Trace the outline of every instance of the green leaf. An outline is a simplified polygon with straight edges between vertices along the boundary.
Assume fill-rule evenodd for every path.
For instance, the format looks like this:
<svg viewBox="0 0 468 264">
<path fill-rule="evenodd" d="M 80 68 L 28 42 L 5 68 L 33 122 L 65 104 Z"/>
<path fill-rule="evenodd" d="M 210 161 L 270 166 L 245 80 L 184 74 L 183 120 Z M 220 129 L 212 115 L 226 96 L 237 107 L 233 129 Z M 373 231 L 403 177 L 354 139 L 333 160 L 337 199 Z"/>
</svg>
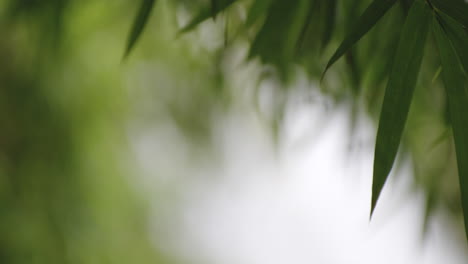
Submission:
<svg viewBox="0 0 468 264">
<path fill-rule="evenodd" d="M 442 68 L 440 67 L 439 67 L 434 74 L 432 80 L 431 78 L 431 83 L 435 83 L 435 82 L 439 76 L 441 72 Z"/>
<path fill-rule="evenodd" d="M 394 62 L 393 63 L 385 93 L 378 127 L 375 150 L 372 192 L 371 217 L 382 189 L 391 170 L 396 156 L 410 106 L 414 89 L 416 85 L 423 54 L 429 23 L 430 25 L 431 10 L 427 4 L 422 0 L 415 0 L 410 9 L 401 33 Z"/>
<path fill-rule="evenodd" d="M 271 4 L 272 0 L 258 0 L 254 1 L 249 10 L 245 25 L 248 28 L 254 24 L 262 15 L 266 14 Z"/>
<path fill-rule="evenodd" d="M 211 17 L 215 18 L 217 14 L 223 11 L 234 3 L 237 0 L 213 0 L 211 6 L 206 6 L 201 9 L 197 15 L 190 20 L 190 22 L 179 30 L 178 34 L 182 34 L 192 30 L 200 24 Z"/>
<path fill-rule="evenodd" d="M 436 8 L 454 19 L 464 26 L 466 28 L 468 28 L 468 4 L 462 0 L 431 0 L 431 2 Z"/>
<path fill-rule="evenodd" d="M 329 61 L 322 75 L 322 78 L 330 67 L 342 56 L 357 42 L 372 28 L 394 4 L 397 0 L 374 0 L 364 12 L 360 17 L 351 31 L 351 33 L 347 35 L 333 55 Z"/>
<path fill-rule="evenodd" d="M 468 94 L 466 88 L 468 84 L 468 79 L 466 74 L 463 70 L 461 63 L 456 53 L 455 49 L 444 30 L 437 20 L 433 18 L 433 29 L 439 53 L 442 66 L 442 74 L 449 103 L 449 112 L 451 121 L 456 153 L 463 212 L 464 216 L 465 231 L 468 238 L 468 132 Z"/>
<path fill-rule="evenodd" d="M 317 1 L 311 0 L 308 9 L 306 17 L 304 23 L 302 24 L 301 31 L 298 38 L 296 45 L 296 56 L 305 57 L 304 55 L 312 53 L 316 47 L 317 41 L 319 38 L 317 33 L 319 29 L 318 24 L 313 22 L 316 22 L 319 16 L 320 15 L 316 13 L 319 11 L 318 5 L 319 7 L 319 2 Z"/>
<path fill-rule="evenodd" d="M 217 4 L 217 0 L 211 0 L 211 4 L 212 14 L 213 19 L 217 18 L 216 17 L 216 15 L 218 11 L 217 11 L 218 9 Z"/>
<path fill-rule="evenodd" d="M 307 13 L 311 4 L 311 0 L 297 0 L 293 6 L 290 1 L 280 0 L 275 0 L 268 11 L 268 15 L 264 24 L 255 38 L 251 46 L 249 54 L 249 58 L 253 58 L 257 56 L 265 63 L 269 63 L 277 66 L 285 74 L 286 66 L 291 64 L 293 58 L 296 50 L 297 44 L 301 34 L 302 28 L 307 18 Z"/>
<path fill-rule="evenodd" d="M 139 38 L 144 29 L 146 25 L 152 10 L 155 2 L 155 0 L 142 0 L 138 13 L 135 19 L 127 42 L 126 49 L 124 56 L 125 59 L 129 54 Z"/>
<path fill-rule="evenodd" d="M 335 0 L 328 0 L 324 2 L 325 8 L 325 23 L 323 31 L 322 42 L 322 48 L 325 48 L 328 44 L 331 38 L 335 24 L 336 14 L 337 5 L 337 1 Z"/>
<path fill-rule="evenodd" d="M 461 25 L 447 15 L 441 14 L 442 19 L 441 21 L 446 33 L 454 47 L 459 57 L 466 72 L 468 72 L 468 34 L 463 29 Z"/>
</svg>

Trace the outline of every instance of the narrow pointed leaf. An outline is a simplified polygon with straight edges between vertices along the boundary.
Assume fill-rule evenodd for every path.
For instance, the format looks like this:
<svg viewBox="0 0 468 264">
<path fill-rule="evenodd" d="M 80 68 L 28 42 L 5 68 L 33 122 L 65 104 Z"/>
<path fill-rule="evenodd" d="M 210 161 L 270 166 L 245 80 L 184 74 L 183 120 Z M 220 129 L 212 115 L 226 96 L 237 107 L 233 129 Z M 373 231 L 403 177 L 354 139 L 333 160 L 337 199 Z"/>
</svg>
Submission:
<svg viewBox="0 0 468 264">
<path fill-rule="evenodd" d="M 135 19 L 130 33 L 128 39 L 124 56 L 124 58 L 127 57 L 135 45 L 146 25 L 149 18 L 155 2 L 155 0 L 142 0 L 139 10 Z"/>
<path fill-rule="evenodd" d="M 217 18 L 216 17 L 216 15 L 218 11 L 217 0 L 211 0 L 211 4 L 212 14 L 213 19 Z"/>
<path fill-rule="evenodd" d="M 325 70 L 322 75 L 322 78 L 330 67 L 342 56 L 372 28 L 387 12 L 394 4 L 397 0 L 374 0 L 364 12 L 360 17 L 351 31 L 344 39 L 327 64 Z"/>
<path fill-rule="evenodd" d="M 271 4 L 272 0 L 256 0 L 251 6 L 245 23 L 247 28 L 253 25 L 258 19 L 258 18 L 267 13 L 268 10 Z"/>
<path fill-rule="evenodd" d="M 463 212 L 464 216 L 465 231 L 468 238 L 468 148 L 468 95 L 465 88 L 468 84 L 468 79 L 466 74 L 463 69 L 460 61 L 453 46 L 444 30 L 435 18 L 433 21 L 433 29 L 438 49 L 443 70 L 442 74 L 449 103 L 449 111 L 452 127 L 456 153 Z"/>
<path fill-rule="evenodd" d="M 431 83 L 434 83 L 436 81 L 440 74 L 442 69 L 443 68 L 439 67 L 434 74 L 433 78 L 431 79 Z"/>
<path fill-rule="evenodd" d="M 199 13 L 192 18 L 189 23 L 179 30 L 179 34 L 182 34 L 187 32 L 193 29 L 198 26 L 198 25 L 211 17 L 216 17 L 216 15 L 223 11 L 234 3 L 237 0 L 215 0 L 213 1 L 217 3 L 212 3 L 211 6 L 206 6 L 199 11 Z"/>
<path fill-rule="evenodd" d="M 332 36 L 335 24 L 336 15 L 337 1 L 335 0 L 328 0 L 324 2 L 325 8 L 325 24 L 323 29 L 322 44 L 322 48 L 325 48 L 328 44 Z"/>
<path fill-rule="evenodd" d="M 249 58 L 259 57 L 262 62 L 278 66 L 282 73 L 286 70 L 288 64 L 292 61 L 302 30 L 302 26 L 306 23 L 307 15 L 311 2 L 310 0 L 298 0 L 294 6 L 289 1 L 274 1 L 269 9 L 267 19 L 253 41 L 249 54 Z"/>
<path fill-rule="evenodd" d="M 415 88 L 421 64 L 428 28 L 430 21 L 431 11 L 427 4 L 422 0 L 415 0 L 410 9 L 401 33 L 394 62 L 393 63 L 385 93 L 379 123 L 377 134 L 375 151 L 372 193 L 371 216 L 375 208 L 376 203 L 394 163 L 410 106 L 414 89 Z"/>
<path fill-rule="evenodd" d="M 463 25 L 463 27 L 468 28 L 468 3 L 467 3 L 462 0 L 431 0 L 431 3 L 438 9 L 444 13 L 451 17 L 459 23 Z"/>
<path fill-rule="evenodd" d="M 468 33 L 463 30 L 462 26 L 451 18 L 447 16 L 442 14 L 442 21 L 445 31 L 456 51 L 466 72 L 468 72 Z M 468 17 L 468 12 L 467 15 Z"/>
<path fill-rule="evenodd" d="M 314 48 L 317 41 L 316 35 L 313 34 L 317 27 L 313 27 L 313 23 L 316 21 L 315 16 L 317 16 L 316 11 L 318 10 L 319 2 L 314 0 L 311 0 L 308 9 L 306 17 L 301 29 L 296 45 L 296 49 L 295 53 L 299 56 L 303 56 L 304 52 L 309 52 Z"/>
</svg>

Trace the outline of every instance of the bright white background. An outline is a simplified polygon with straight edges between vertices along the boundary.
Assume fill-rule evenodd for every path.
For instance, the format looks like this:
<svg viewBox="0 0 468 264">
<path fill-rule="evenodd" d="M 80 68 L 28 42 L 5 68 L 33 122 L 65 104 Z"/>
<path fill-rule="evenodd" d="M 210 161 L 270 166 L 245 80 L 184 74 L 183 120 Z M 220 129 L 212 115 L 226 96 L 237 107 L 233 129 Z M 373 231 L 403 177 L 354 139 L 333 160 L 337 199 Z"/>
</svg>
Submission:
<svg viewBox="0 0 468 264">
<path fill-rule="evenodd" d="M 175 128 L 169 125 L 147 128 L 139 132 L 134 145 L 143 170 L 143 190 L 150 195 L 154 214 L 149 220 L 157 245 L 170 253 L 180 256 L 183 263 L 227 264 L 282 264 L 323 263 L 327 264 L 404 263 L 466 263 L 468 256 L 464 251 L 463 230 L 452 229 L 449 224 L 451 220 L 442 213 L 436 214 L 430 223 L 428 235 L 423 236 L 424 194 L 411 186 L 410 163 L 401 166 L 400 170 L 391 175 L 391 179 L 386 185 L 371 223 L 369 217 L 374 137 L 375 132 L 370 122 L 362 118 L 358 121 L 357 130 L 350 138 L 349 108 L 344 107 L 332 112 L 327 111 L 326 101 L 312 104 L 292 104 L 287 111 L 282 139 L 276 147 L 272 143 L 269 131 L 256 113 L 244 109 L 236 111 L 221 121 L 214 134 L 215 152 L 211 155 L 191 151 Z"/>
</svg>

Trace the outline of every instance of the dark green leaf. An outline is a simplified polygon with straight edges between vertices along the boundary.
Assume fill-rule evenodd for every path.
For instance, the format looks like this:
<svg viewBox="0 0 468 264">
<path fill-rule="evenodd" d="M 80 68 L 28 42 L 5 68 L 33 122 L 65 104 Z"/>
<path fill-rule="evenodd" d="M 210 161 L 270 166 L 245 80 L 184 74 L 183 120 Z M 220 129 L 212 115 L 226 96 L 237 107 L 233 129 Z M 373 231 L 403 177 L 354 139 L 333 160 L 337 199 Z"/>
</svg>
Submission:
<svg viewBox="0 0 468 264">
<path fill-rule="evenodd" d="M 466 73 L 464 72 L 460 61 L 453 46 L 444 30 L 435 18 L 433 21 L 433 29 L 439 52 L 442 68 L 442 74 L 449 103 L 449 109 L 456 152 L 459 178 L 461 193 L 462 206 L 464 215 L 465 229 L 468 238 L 468 132 L 468 94 L 466 88 L 468 84 L 468 79 Z"/>
<path fill-rule="evenodd" d="M 213 19 L 217 18 L 216 17 L 217 12 L 218 14 L 217 0 L 211 0 L 211 4 L 212 14 Z"/>
<path fill-rule="evenodd" d="M 303 25 L 304 25 L 311 2 L 310 0 L 298 0 L 294 6 L 288 1 L 274 1 L 269 10 L 268 15 L 264 24 L 257 35 L 251 47 L 249 58 L 259 56 L 264 63 L 270 63 L 282 68 L 279 70 L 284 70 L 285 66 L 291 63 L 293 58 Z"/>
<path fill-rule="evenodd" d="M 138 13 L 135 19 L 128 39 L 126 49 L 124 56 L 124 58 L 127 57 L 130 52 L 135 45 L 141 34 L 147 22 L 153 8 L 155 1 L 156 0 L 142 0 Z"/>
<path fill-rule="evenodd" d="M 351 31 L 345 38 L 342 42 L 329 61 L 322 76 L 323 77 L 328 69 L 342 56 L 358 41 L 374 26 L 393 5 L 397 0 L 374 0 L 364 12 L 360 17 Z"/>
<path fill-rule="evenodd" d="M 465 72 L 468 72 L 468 33 L 463 30 L 462 26 L 455 21 L 451 18 L 445 15 L 441 14 L 443 26 L 447 35 L 451 41 L 461 61 L 463 66 L 464 66 Z"/>
<path fill-rule="evenodd" d="M 325 48 L 328 44 L 332 36 L 335 24 L 336 16 L 337 1 L 335 0 L 328 0 L 324 2 L 325 8 L 325 23 L 323 31 L 322 42 L 322 48 Z"/>
<path fill-rule="evenodd" d="M 468 28 L 468 4 L 465 2 L 461 0 L 431 0 L 431 2 L 435 7 L 441 11 L 454 19 L 464 26 L 466 28 Z"/>
<path fill-rule="evenodd" d="M 403 10 L 405 14 L 407 14 L 411 6 L 412 1 L 410 0 L 400 0 L 400 5 Z"/>
<path fill-rule="evenodd" d="M 430 25 L 431 10 L 427 4 L 422 0 L 415 0 L 410 9 L 401 33 L 395 59 L 393 63 L 386 89 L 379 122 L 376 141 L 372 193 L 371 216 L 384 184 L 393 166 L 407 117 L 412 98 L 413 93 L 417 80 L 422 59 L 429 23 Z"/>
<path fill-rule="evenodd" d="M 234 3 L 237 0 L 215 0 L 213 1 L 217 3 L 212 3 L 211 6 L 206 6 L 201 9 L 198 14 L 193 17 L 188 24 L 181 29 L 180 28 L 179 34 L 182 34 L 187 32 L 193 29 L 199 25 L 199 24 L 208 19 L 211 17 L 215 17 L 216 15 L 224 10 Z"/>
<path fill-rule="evenodd" d="M 253 25 L 258 19 L 258 18 L 267 13 L 268 9 L 271 4 L 272 0 L 256 0 L 250 7 L 246 22 L 246 26 L 247 28 Z"/>
<path fill-rule="evenodd" d="M 317 33 L 318 29 L 316 25 L 318 23 L 314 23 L 318 14 L 317 14 L 319 3 L 320 2 L 311 0 L 309 4 L 307 15 L 303 24 L 301 30 L 296 46 L 296 55 L 303 56 L 304 54 L 312 52 L 316 45 L 318 37 Z"/>
</svg>

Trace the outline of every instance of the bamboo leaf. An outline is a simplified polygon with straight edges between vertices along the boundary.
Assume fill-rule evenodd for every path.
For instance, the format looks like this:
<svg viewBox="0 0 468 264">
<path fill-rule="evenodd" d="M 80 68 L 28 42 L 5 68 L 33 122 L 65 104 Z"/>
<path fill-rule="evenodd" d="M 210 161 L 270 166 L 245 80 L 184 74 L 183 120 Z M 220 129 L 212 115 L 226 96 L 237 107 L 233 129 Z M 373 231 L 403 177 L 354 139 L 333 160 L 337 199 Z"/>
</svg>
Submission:
<svg viewBox="0 0 468 264">
<path fill-rule="evenodd" d="M 213 19 L 217 18 L 216 17 L 218 7 L 217 6 L 217 0 L 211 0 L 211 4 L 212 14 Z"/>
<path fill-rule="evenodd" d="M 206 6 L 201 9 L 197 15 L 190 20 L 190 22 L 179 30 L 178 34 L 182 34 L 192 30 L 193 29 L 198 26 L 198 25 L 211 17 L 215 18 L 217 14 L 218 14 L 223 11 L 234 3 L 237 0 L 216 0 L 212 1 L 211 6 Z"/>
<path fill-rule="evenodd" d="M 251 46 L 249 54 L 249 58 L 259 57 L 262 62 L 278 66 L 281 72 L 286 72 L 287 65 L 291 63 L 301 34 L 302 27 L 306 23 L 307 13 L 312 1 L 308 0 L 298 0 L 294 6 L 288 1 L 274 1 L 269 9 L 267 18 L 264 24 L 256 36 Z"/>
<path fill-rule="evenodd" d="M 431 13 L 429 6 L 422 0 L 415 0 L 410 9 L 401 33 L 394 62 L 393 63 L 385 93 L 379 123 L 377 134 L 375 151 L 371 209 L 371 217 L 382 189 L 393 166 L 407 117 L 422 60 Z"/>
<path fill-rule="evenodd" d="M 468 148 L 468 96 L 466 88 L 468 84 L 468 78 L 462 67 L 461 63 L 456 53 L 455 49 L 444 30 L 437 20 L 433 18 L 433 29 L 438 49 L 443 70 L 442 74 L 449 103 L 449 112 L 451 121 L 456 153 L 463 212 L 464 216 L 465 231 L 468 238 Z"/>
<path fill-rule="evenodd" d="M 132 50 L 144 29 L 146 25 L 154 5 L 155 1 L 156 0 L 142 0 L 139 10 L 135 19 L 130 33 L 128 39 L 124 56 L 124 58 L 126 58 Z"/>
<path fill-rule="evenodd" d="M 327 64 L 327 65 L 322 75 L 322 79 L 328 69 L 342 56 L 372 28 L 394 4 L 397 0 L 374 0 L 364 12 L 358 20 L 352 30 L 350 34 L 346 36 Z"/>
<path fill-rule="evenodd" d="M 322 42 L 322 48 L 325 48 L 328 44 L 332 36 L 335 24 L 336 15 L 337 1 L 335 0 L 328 0 L 324 2 L 325 6 L 325 23 L 323 31 Z"/>
<path fill-rule="evenodd" d="M 462 26 L 450 17 L 441 13 L 442 20 L 441 21 L 443 24 L 446 33 L 454 47 L 465 70 L 465 72 L 468 72 L 468 33 L 463 30 Z"/>
<path fill-rule="evenodd" d="M 248 28 L 254 24 L 258 19 L 258 18 L 267 13 L 268 10 L 271 4 L 272 0 L 258 0 L 254 1 L 249 10 L 245 25 Z"/>
<path fill-rule="evenodd" d="M 444 13 L 451 17 L 459 23 L 463 25 L 463 27 L 468 28 L 468 3 L 467 3 L 462 0 L 431 0 L 431 3 L 438 9 Z"/>
</svg>

